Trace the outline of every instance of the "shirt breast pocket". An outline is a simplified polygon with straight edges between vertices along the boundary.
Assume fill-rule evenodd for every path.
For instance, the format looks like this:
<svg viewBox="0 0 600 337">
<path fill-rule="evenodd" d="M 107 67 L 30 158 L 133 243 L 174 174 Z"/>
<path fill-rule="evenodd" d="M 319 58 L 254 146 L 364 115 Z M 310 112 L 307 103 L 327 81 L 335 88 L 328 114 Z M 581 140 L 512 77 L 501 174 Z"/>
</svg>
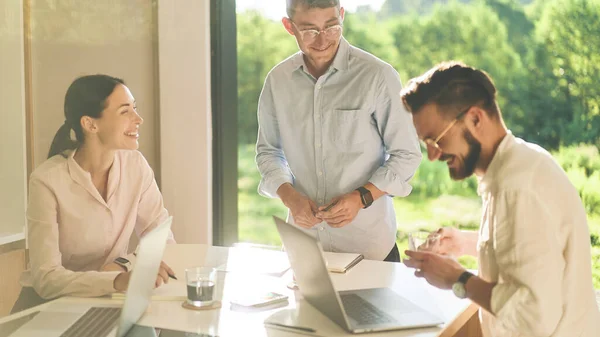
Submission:
<svg viewBox="0 0 600 337">
<path fill-rule="evenodd" d="M 342 109 L 334 109 L 332 116 L 332 133 L 334 142 L 338 148 L 347 149 L 355 148 L 364 143 L 367 139 L 371 128 L 370 117 L 367 110 L 363 109 L 354 109 L 350 110 Z"/>
</svg>

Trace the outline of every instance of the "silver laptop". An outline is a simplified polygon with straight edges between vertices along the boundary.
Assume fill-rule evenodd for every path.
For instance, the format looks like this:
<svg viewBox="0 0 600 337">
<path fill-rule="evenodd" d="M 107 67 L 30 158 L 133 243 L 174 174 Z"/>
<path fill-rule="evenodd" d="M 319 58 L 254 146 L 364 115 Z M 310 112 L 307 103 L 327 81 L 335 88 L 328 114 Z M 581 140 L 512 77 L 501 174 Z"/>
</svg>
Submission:
<svg viewBox="0 0 600 337">
<path fill-rule="evenodd" d="M 126 294 L 126 298 L 122 309 L 117 307 L 93 307 L 83 304 L 70 304 L 56 303 L 41 311 L 33 318 L 13 333 L 10 337 L 31 336 L 66 336 L 104 337 L 109 336 L 125 337 L 142 336 L 156 336 L 153 328 L 134 325 L 141 317 L 149 304 L 169 233 L 173 217 L 169 217 L 166 221 L 140 239 L 139 249 Z"/>
<path fill-rule="evenodd" d="M 334 288 L 326 266 L 321 245 L 314 238 L 279 218 L 274 217 L 276 224 L 290 261 L 301 294 L 309 303 L 338 325 L 350 332 L 357 333 L 436 326 L 443 323 L 441 319 L 402 297 L 389 288 L 376 288 L 337 292 Z"/>
</svg>

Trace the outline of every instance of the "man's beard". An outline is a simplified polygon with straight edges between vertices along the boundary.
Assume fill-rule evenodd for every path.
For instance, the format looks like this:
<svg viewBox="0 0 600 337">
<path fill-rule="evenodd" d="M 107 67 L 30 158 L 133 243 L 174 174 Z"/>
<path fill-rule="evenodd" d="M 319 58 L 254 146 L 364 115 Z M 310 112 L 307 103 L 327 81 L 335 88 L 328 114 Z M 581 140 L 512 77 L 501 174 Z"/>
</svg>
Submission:
<svg viewBox="0 0 600 337">
<path fill-rule="evenodd" d="M 462 180 L 471 176 L 474 172 L 477 163 L 480 157 L 481 151 L 481 145 L 472 135 L 469 130 L 464 130 L 463 134 L 466 141 L 469 146 L 469 150 L 467 156 L 463 159 L 464 167 L 460 168 L 449 168 L 450 177 L 454 180 Z"/>
</svg>

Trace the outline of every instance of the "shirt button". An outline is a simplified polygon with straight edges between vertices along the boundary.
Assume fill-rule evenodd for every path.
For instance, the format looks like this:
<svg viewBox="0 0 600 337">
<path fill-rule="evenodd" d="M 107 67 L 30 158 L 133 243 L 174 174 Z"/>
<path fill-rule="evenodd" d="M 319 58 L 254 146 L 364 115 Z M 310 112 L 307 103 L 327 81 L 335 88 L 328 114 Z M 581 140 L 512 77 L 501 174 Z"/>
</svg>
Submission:
<svg viewBox="0 0 600 337">
<path fill-rule="evenodd" d="M 323 174 L 323 172 L 319 171 L 318 174 L 318 176 L 322 176 Z"/>
<path fill-rule="evenodd" d="M 324 230 L 324 227 L 320 227 L 319 230 L 322 231 Z"/>
<path fill-rule="evenodd" d="M 323 87 L 320 85 L 321 84 L 317 85 L 317 89 L 319 90 Z"/>
<path fill-rule="evenodd" d="M 316 143 L 316 147 L 319 148 L 321 147 L 321 143 Z"/>
</svg>

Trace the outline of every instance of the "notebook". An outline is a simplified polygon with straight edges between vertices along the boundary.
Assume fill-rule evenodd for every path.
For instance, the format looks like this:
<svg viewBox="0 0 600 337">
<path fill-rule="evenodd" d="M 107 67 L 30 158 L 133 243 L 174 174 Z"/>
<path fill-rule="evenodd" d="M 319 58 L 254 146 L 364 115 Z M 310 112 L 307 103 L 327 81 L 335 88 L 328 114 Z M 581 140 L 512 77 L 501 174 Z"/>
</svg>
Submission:
<svg viewBox="0 0 600 337">
<path fill-rule="evenodd" d="M 364 258 L 362 254 L 354 253 L 344 253 L 324 252 L 323 254 L 326 261 L 327 268 L 330 272 L 337 273 L 345 273 L 351 268 L 360 262 Z"/>
<path fill-rule="evenodd" d="M 236 272 L 267 275 L 280 277 L 291 268 L 287 255 L 280 252 L 266 249 L 239 247 L 229 248 L 229 250 L 226 262 L 217 267 L 217 271 L 228 272 Z M 269 260 L 269 264 L 264 262 Z"/>
</svg>

